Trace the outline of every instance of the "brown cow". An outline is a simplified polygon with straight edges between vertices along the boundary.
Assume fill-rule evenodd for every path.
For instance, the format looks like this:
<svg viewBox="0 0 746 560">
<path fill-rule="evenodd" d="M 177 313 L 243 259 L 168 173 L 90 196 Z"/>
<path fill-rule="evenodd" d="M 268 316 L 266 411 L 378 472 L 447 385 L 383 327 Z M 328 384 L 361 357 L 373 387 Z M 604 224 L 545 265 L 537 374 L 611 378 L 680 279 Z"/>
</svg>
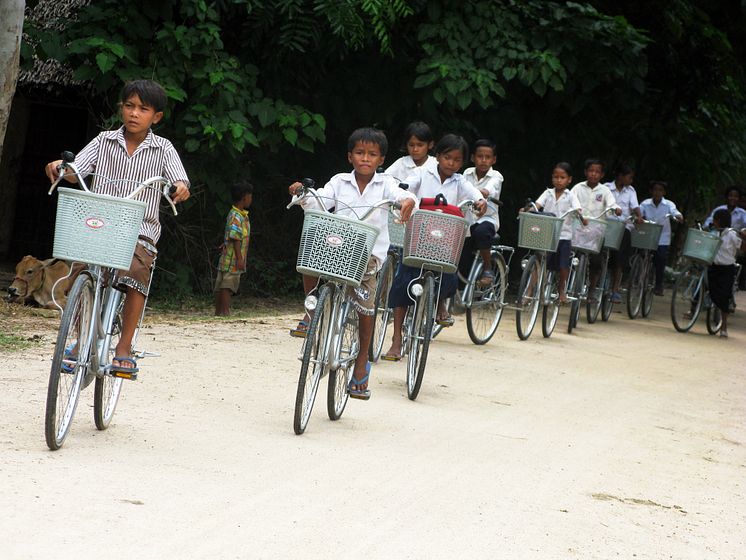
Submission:
<svg viewBox="0 0 746 560">
<path fill-rule="evenodd" d="M 66 301 L 66 294 L 71 283 L 70 279 L 66 278 L 55 285 L 58 280 L 68 275 L 70 271 L 70 265 L 63 261 L 56 259 L 49 259 L 41 261 L 27 254 L 17 265 L 15 279 L 7 289 L 11 299 L 17 299 L 24 303 L 34 299 L 41 307 L 49 309 L 57 309 L 51 295 L 53 287 L 55 300 L 60 307 L 64 308 Z"/>
</svg>

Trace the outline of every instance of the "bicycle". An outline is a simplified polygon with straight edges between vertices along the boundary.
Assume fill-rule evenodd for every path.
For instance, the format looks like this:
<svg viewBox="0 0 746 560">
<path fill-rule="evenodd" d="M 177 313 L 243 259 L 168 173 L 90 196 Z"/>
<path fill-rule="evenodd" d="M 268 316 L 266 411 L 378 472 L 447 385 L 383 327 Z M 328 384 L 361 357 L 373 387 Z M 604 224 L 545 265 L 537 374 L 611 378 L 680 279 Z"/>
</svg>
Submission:
<svg viewBox="0 0 746 560">
<path fill-rule="evenodd" d="M 94 395 L 94 421 L 97 429 L 104 430 L 109 426 L 119 400 L 123 379 L 137 379 L 135 374 L 112 371 L 111 364 L 122 323 L 121 316 L 125 295 L 115 287 L 119 271 L 129 269 L 143 218 L 146 203 L 133 198 L 146 189 L 153 189 L 168 200 L 175 216 L 177 212 L 170 195 L 176 190 L 164 177 L 153 177 L 142 183 L 124 180 L 113 181 L 95 174 L 90 175 L 108 183 L 134 183 L 139 186 L 127 197 L 115 197 L 91 192 L 73 162 L 75 155 L 64 151 L 59 176 L 49 190 L 50 196 L 56 188 L 59 192 L 53 254 L 55 258 L 82 263 L 87 266 L 73 281 L 61 319 L 50 371 L 45 409 L 45 439 L 50 450 L 59 450 L 67 437 L 82 389 L 95 380 Z M 83 190 L 58 187 L 59 181 L 69 174 L 75 176 Z M 143 315 L 143 309 L 132 343 L 134 349 Z M 134 351 L 135 358 L 140 359 L 152 354 L 142 351 Z"/>
<path fill-rule="evenodd" d="M 519 213 L 519 246 L 529 250 L 520 263 L 523 269 L 516 304 L 512 306 L 516 311 L 516 329 L 520 340 L 526 340 L 530 337 L 538 317 L 539 306 L 543 306 L 542 319 L 542 333 L 545 338 L 551 336 L 557 321 L 560 306 L 559 295 L 559 273 L 547 270 L 546 253 L 556 252 L 564 219 L 568 214 L 575 213 L 575 210 L 571 210 L 559 217 L 526 211 Z M 526 208 L 532 206 L 536 210 L 536 205 L 529 198 Z"/>
<path fill-rule="evenodd" d="M 440 296 L 440 282 L 443 273 L 451 273 L 456 272 L 466 234 L 467 222 L 462 217 L 426 210 L 416 210 L 407 224 L 404 242 L 403 264 L 420 269 L 420 275 L 412 280 L 407 287 L 407 292 L 413 303 L 407 310 L 402 328 L 402 356 L 407 355 L 407 372 L 406 377 L 407 395 L 410 400 L 415 400 L 419 394 L 424 376 L 430 344 L 433 334 L 435 309 Z"/>
<path fill-rule="evenodd" d="M 671 317 L 673 325 L 678 332 L 688 332 L 694 325 L 698 319 L 703 306 L 706 310 L 706 323 L 708 333 L 713 335 L 719 332 L 722 322 L 722 316 L 719 308 L 713 305 L 709 297 L 708 274 L 708 266 L 712 264 L 722 242 L 718 235 L 705 231 L 701 229 L 689 228 L 681 256 L 689 261 L 682 271 L 678 274 L 674 284 L 671 303 Z"/>
<path fill-rule="evenodd" d="M 648 317 L 650 313 L 654 296 L 655 278 L 655 271 L 653 263 L 653 252 L 657 250 L 663 226 L 654 222 L 645 220 L 641 223 L 637 223 L 631 233 L 631 247 L 636 250 L 631 258 L 630 267 L 630 273 L 628 278 L 626 307 L 629 318 L 635 320 L 642 311 L 642 317 Z"/>
<path fill-rule="evenodd" d="M 317 288 L 305 297 L 304 307 L 312 318 L 299 357 L 301 364 L 295 402 L 293 428 L 297 435 L 304 433 L 309 421 L 321 378 L 329 374 L 327 393 L 327 413 L 330 420 L 336 421 L 342 416 L 349 398 L 349 386 L 359 352 L 358 319 L 350 289 L 359 286 L 364 275 L 379 231 L 376 227 L 363 221 L 372 213 L 387 206 L 399 206 L 394 200 L 383 200 L 368 208 L 360 219 L 336 215 L 326 210 L 305 210 L 304 220 L 296 268 L 298 272 L 320 278 Z M 302 189 L 286 207 L 289 209 L 311 194 L 325 208 L 314 188 L 315 182 L 304 178 Z"/>
</svg>

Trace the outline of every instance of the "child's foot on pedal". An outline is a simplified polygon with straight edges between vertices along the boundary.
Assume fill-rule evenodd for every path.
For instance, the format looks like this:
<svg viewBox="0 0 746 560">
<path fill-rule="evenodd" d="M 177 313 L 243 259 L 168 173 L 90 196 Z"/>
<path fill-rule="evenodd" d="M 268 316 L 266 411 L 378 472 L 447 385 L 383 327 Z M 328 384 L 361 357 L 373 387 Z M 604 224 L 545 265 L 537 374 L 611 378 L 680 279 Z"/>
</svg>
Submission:
<svg viewBox="0 0 746 560">
<path fill-rule="evenodd" d="M 382 357 L 383 360 L 388 361 L 392 361 L 397 362 L 402 359 L 401 350 L 401 343 L 393 343 L 389 349 Z"/>
</svg>

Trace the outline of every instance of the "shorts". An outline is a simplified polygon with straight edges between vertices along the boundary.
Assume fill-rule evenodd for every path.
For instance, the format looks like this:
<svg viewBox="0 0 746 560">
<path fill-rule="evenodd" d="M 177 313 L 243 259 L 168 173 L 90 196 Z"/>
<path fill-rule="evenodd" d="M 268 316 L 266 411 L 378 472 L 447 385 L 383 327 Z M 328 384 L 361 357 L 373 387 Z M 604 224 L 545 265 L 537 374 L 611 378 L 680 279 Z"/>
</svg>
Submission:
<svg viewBox="0 0 746 560">
<path fill-rule="evenodd" d="M 712 303 L 723 312 L 728 312 L 729 304 L 732 293 L 736 272 L 736 265 L 719 265 L 713 264 L 708 267 L 708 278 L 709 292 Z"/>
<path fill-rule="evenodd" d="M 474 252 L 477 250 L 490 249 L 496 234 L 495 226 L 490 222 L 486 221 L 477 224 L 473 224 L 470 229 L 470 236 L 466 237 L 462 251 L 459 264 L 459 271 L 464 278 L 469 276 L 474 258 Z"/>
<path fill-rule="evenodd" d="M 131 288 L 146 296 L 148 295 L 153 268 L 157 253 L 155 246 L 146 239 L 140 238 L 137 242 L 129 270 L 120 273 L 116 281 L 118 289 Z"/>
<path fill-rule="evenodd" d="M 229 289 L 234 295 L 238 293 L 239 289 L 240 279 L 243 272 L 230 272 L 218 271 L 214 291 L 217 292 L 223 289 Z"/>
<path fill-rule="evenodd" d="M 556 252 L 547 255 L 547 265 L 549 270 L 556 272 L 563 269 L 570 269 L 570 264 L 571 242 L 569 239 L 560 239 Z"/>
<path fill-rule="evenodd" d="M 362 315 L 369 316 L 373 316 L 375 312 L 375 301 L 377 285 L 377 276 L 381 267 L 380 262 L 376 257 L 371 256 L 367 264 L 366 271 L 362 278 L 360 286 L 356 287 L 348 287 L 346 295 L 351 298 L 356 311 Z"/>
<path fill-rule="evenodd" d="M 399 268 L 393 282 L 389 295 L 389 306 L 393 308 L 400 307 L 410 307 L 414 302 L 408 291 L 408 287 L 412 281 L 420 276 L 422 272 L 419 267 L 413 267 L 402 264 Z M 458 286 L 457 273 L 443 273 L 440 278 L 439 294 L 441 300 L 451 297 L 456 293 Z M 436 294 L 438 293 L 438 289 L 436 285 Z M 435 277 L 439 278 L 436 272 Z"/>
<path fill-rule="evenodd" d="M 631 235 L 630 230 L 625 228 L 619 251 L 611 251 L 610 260 L 610 266 L 613 268 L 626 268 L 628 263 L 631 250 Z"/>
</svg>

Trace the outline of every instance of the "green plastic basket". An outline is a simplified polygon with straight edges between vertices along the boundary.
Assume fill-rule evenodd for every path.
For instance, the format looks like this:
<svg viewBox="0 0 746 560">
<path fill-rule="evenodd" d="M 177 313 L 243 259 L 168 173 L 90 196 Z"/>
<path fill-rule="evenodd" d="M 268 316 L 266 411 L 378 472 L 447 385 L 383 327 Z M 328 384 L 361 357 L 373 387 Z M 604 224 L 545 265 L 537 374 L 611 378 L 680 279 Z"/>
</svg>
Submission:
<svg viewBox="0 0 746 560">
<path fill-rule="evenodd" d="M 146 202 L 115 197 L 107 195 L 60 187 L 57 208 L 53 250 L 53 257 L 69 261 L 73 261 L 126 270 L 130 267 L 146 207 Z"/>
<path fill-rule="evenodd" d="M 606 221 L 607 226 L 605 232 L 604 247 L 615 250 L 619 250 L 623 239 L 625 228 L 625 222 L 611 219 Z"/>
<path fill-rule="evenodd" d="M 390 210 L 388 213 L 388 229 L 390 245 L 401 249 L 404 245 L 404 241 L 406 226 L 404 223 L 395 221 L 394 215 Z"/>
<path fill-rule="evenodd" d="M 714 233 L 703 231 L 698 229 L 690 228 L 688 231 L 682 253 L 683 256 L 698 262 L 711 265 L 722 243 L 720 236 Z"/>
<path fill-rule="evenodd" d="M 518 245 L 523 248 L 549 252 L 555 252 L 557 248 L 559 241 L 564 219 L 556 217 L 526 212 L 519 213 L 519 232 Z"/>
<path fill-rule="evenodd" d="M 573 228 L 573 235 L 571 244 L 572 250 L 594 254 L 598 254 L 601 250 L 604 243 L 606 227 L 606 222 L 601 220 L 589 218 L 587 226 L 583 226 L 580 221 L 575 220 Z"/>
<path fill-rule="evenodd" d="M 663 226 L 659 224 L 651 223 L 644 223 L 636 225 L 631 231 L 631 247 L 646 250 L 656 250 L 662 232 Z"/>
</svg>

